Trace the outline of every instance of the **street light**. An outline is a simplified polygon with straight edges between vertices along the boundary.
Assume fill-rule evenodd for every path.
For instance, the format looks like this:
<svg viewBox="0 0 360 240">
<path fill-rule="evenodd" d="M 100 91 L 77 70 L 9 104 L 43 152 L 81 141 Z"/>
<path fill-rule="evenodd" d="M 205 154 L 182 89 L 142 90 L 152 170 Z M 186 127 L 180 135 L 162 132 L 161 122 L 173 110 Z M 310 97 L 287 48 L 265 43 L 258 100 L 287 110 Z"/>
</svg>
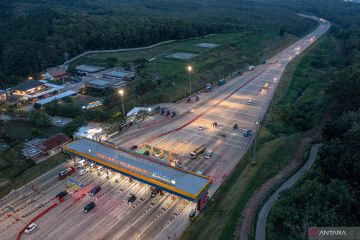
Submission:
<svg viewBox="0 0 360 240">
<path fill-rule="evenodd" d="M 255 125 L 258 127 L 255 127 L 254 140 L 253 156 L 252 163 L 254 166 L 256 163 L 256 141 L 257 129 L 260 129 L 260 120 L 261 120 L 259 116 L 257 120 L 255 123 Z"/>
<path fill-rule="evenodd" d="M 122 89 L 120 89 L 119 92 L 120 96 L 121 94 L 122 106 L 123 117 L 125 120 L 125 114 L 124 105 L 123 98 L 124 94 L 124 90 Z"/>
<path fill-rule="evenodd" d="M 192 67 L 190 64 L 188 67 L 187 65 L 187 70 L 189 74 L 189 78 L 190 92 L 190 97 L 192 94 L 192 78 L 191 80 Z"/>
</svg>

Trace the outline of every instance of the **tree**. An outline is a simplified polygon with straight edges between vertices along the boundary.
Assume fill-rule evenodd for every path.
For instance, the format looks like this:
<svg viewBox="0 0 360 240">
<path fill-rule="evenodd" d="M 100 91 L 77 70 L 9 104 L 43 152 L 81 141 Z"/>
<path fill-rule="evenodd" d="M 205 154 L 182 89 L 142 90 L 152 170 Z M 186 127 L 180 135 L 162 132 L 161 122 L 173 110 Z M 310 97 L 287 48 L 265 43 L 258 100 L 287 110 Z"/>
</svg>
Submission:
<svg viewBox="0 0 360 240">
<path fill-rule="evenodd" d="M 49 126 L 51 125 L 51 121 L 47 114 L 41 112 L 35 111 L 37 110 L 33 110 L 29 112 L 28 116 L 28 120 L 38 126 Z"/>
</svg>

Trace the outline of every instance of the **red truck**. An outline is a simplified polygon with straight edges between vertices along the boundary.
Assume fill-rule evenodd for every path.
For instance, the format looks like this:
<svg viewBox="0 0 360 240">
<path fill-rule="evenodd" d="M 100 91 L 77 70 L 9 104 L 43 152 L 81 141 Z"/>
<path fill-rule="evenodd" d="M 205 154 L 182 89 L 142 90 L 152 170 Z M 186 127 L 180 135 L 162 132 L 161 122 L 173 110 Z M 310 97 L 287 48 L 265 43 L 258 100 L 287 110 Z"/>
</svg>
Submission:
<svg viewBox="0 0 360 240">
<path fill-rule="evenodd" d="M 68 169 L 63 170 L 58 173 L 59 177 L 59 179 L 63 179 L 68 176 L 75 172 L 75 168 L 71 167 L 66 168 Z"/>
</svg>

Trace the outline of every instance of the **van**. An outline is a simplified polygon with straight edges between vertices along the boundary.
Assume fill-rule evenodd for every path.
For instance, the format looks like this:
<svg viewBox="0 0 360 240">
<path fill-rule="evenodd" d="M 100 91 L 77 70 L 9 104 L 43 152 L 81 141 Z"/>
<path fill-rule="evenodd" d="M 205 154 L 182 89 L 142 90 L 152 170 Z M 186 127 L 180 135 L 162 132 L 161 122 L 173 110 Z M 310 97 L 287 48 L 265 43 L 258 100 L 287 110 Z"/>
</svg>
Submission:
<svg viewBox="0 0 360 240">
<path fill-rule="evenodd" d="M 208 150 L 205 154 L 205 159 L 207 159 L 211 158 L 211 157 L 213 153 L 211 150 Z"/>
<path fill-rule="evenodd" d="M 84 175 L 87 171 L 85 169 L 81 169 L 79 172 L 80 177 L 81 176 Z"/>
<path fill-rule="evenodd" d="M 94 189 L 93 187 L 89 193 L 91 196 L 95 196 L 101 189 L 101 187 L 102 186 L 98 185 L 94 187 Z"/>
<path fill-rule="evenodd" d="M 206 146 L 205 145 L 201 145 L 201 146 L 197 148 L 192 152 L 190 153 L 190 157 L 193 159 L 197 158 L 200 154 L 204 153 L 206 149 Z"/>
</svg>

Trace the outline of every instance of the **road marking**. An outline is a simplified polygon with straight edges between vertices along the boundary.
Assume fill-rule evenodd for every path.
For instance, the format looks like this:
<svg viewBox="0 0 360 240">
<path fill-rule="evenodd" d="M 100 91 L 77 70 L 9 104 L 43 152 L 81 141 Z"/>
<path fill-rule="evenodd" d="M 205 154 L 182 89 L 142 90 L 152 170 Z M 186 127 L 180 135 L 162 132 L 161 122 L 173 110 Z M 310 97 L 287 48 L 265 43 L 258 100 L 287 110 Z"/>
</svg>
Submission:
<svg viewBox="0 0 360 240">
<path fill-rule="evenodd" d="M 255 122 L 251 122 L 238 119 L 227 117 L 217 114 L 206 113 L 205 115 L 210 115 L 226 119 L 230 119 L 235 121 L 238 122 L 243 122 L 251 124 L 255 124 Z"/>
<path fill-rule="evenodd" d="M 231 110 L 227 108 L 217 106 L 216 108 L 224 109 L 226 111 L 234 112 L 247 115 L 251 116 L 258 117 L 258 115 L 248 113 L 236 110 Z M 214 110 L 213 108 L 212 110 Z"/>
<path fill-rule="evenodd" d="M 203 136 L 190 132 L 188 131 L 190 130 L 184 130 L 186 133 L 191 135 L 206 139 L 211 140 L 216 142 L 220 141 L 224 142 L 222 143 L 228 145 L 243 149 L 245 148 L 238 146 L 225 142 L 228 141 L 230 141 L 235 142 L 242 145 L 247 145 L 247 143 L 242 142 L 231 139 L 227 138 L 229 139 L 220 140 L 220 136 L 214 135 L 215 134 L 210 134 L 204 133 L 207 135 L 209 135 L 217 137 L 219 139 L 215 139 Z"/>
</svg>

